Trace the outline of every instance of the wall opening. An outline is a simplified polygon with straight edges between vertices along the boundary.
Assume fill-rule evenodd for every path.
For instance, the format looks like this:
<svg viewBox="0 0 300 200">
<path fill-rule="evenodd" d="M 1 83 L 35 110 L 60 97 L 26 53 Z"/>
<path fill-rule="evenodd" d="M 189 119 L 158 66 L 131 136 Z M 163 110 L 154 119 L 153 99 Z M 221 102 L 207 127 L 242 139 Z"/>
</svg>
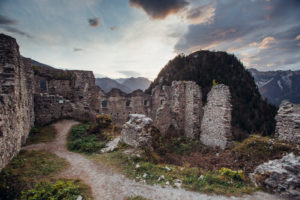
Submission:
<svg viewBox="0 0 300 200">
<path fill-rule="evenodd" d="M 102 104 L 102 108 L 106 108 L 107 106 L 107 101 L 102 101 L 101 106 Z"/>
<path fill-rule="evenodd" d="M 46 92 L 47 90 L 47 81 L 45 80 L 41 80 L 40 83 L 40 87 L 42 92 Z"/>
<path fill-rule="evenodd" d="M 126 107 L 130 107 L 130 105 L 131 101 L 129 100 L 127 100 L 126 103 Z"/>
</svg>

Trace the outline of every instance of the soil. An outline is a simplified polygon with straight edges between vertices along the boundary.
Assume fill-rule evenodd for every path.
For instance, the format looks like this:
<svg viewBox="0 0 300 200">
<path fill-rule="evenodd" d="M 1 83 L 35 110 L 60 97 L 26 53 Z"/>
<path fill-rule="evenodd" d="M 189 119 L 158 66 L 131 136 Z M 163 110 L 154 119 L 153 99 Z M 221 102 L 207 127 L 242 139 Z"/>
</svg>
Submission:
<svg viewBox="0 0 300 200">
<path fill-rule="evenodd" d="M 270 194 L 259 192 L 253 194 L 240 197 L 231 197 L 214 195 L 210 195 L 193 192 L 182 189 L 177 189 L 170 187 L 166 187 L 164 188 L 158 185 L 153 186 L 131 180 L 107 167 L 95 163 L 81 154 L 68 151 L 66 147 L 67 135 L 72 126 L 78 123 L 78 122 L 70 120 L 63 120 L 53 124 L 57 130 L 57 136 L 55 141 L 46 144 L 44 143 L 27 146 L 24 147 L 25 150 L 43 150 L 51 152 L 65 159 L 70 163 L 70 167 L 58 174 L 58 177 L 76 179 L 80 179 L 90 186 L 92 191 L 92 194 L 95 200 L 123 200 L 129 196 L 137 196 L 139 195 L 154 200 L 164 200 L 168 199 L 173 200 L 182 200 L 180 199 L 197 200 L 201 199 L 208 200 L 258 200 L 256 199 L 265 200 L 278 200 L 281 198 Z"/>
</svg>

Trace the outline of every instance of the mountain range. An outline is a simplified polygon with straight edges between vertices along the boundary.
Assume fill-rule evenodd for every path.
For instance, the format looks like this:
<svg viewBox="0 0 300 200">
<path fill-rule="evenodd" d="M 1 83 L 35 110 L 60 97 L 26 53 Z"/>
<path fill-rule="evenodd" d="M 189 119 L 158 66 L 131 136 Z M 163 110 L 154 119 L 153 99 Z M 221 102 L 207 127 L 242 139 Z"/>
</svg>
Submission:
<svg viewBox="0 0 300 200">
<path fill-rule="evenodd" d="M 252 68 L 248 70 L 254 78 L 256 84 L 263 98 L 267 98 L 268 102 L 269 102 L 275 105 L 279 105 L 282 100 L 288 100 L 293 103 L 300 104 L 300 70 L 296 71 L 286 70 L 288 71 L 277 70 L 279 71 L 271 71 L 263 72 Z"/>
<path fill-rule="evenodd" d="M 145 90 L 150 86 L 151 82 L 151 81 L 146 78 L 142 77 L 138 77 L 136 78 L 132 77 L 130 78 L 111 79 L 109 78 L 96 78 L 96 85 L 100 87 L 103 91 L 107 93 L 108 92 L 113 88 L 117 88 L 126 93 L 130 93 L 134 91 L 135 90 L 140 89 L 144 91 Z"/>
</svg>

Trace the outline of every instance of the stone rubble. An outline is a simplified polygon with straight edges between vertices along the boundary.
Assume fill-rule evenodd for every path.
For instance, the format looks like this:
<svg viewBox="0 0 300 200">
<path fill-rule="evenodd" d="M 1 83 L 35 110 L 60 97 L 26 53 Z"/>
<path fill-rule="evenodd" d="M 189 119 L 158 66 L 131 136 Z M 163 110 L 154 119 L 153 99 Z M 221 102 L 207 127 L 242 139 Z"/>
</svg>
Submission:
<svg viewBox="0 0 300 200">
<path fill-rule="evenodd" d="M 129 117 L 129 121 L 124 124 L 122 128 L 121 135 L 121 142 L 122 142 L 131 146 L 135 148 L 145 148 L 149 150 L 152 150 L 152 141 L 151 132 L 153 128 L 152 125 L 153 122 L 152 119 L 141 114 L 130 114 Z"/>
<path fill-rule="evenodd" d="M 253 173 L 249 175 L 251 180 L 256 186 L 260 186 L 265 185 L 266 187 L 274 192 L 279 193 L 281 196 L 292 199 L 300 199 L 300 156 L 295 156 L 292 152 L 281 159 L 271 160 L 258 166 Z M 261 180 L 262 175 L 265 179 Z"/>
<path fill-rule="evenodd" d="M 118 145 L 120 141 L 120 137 L 121 136 L 117 137 L 111 141 L 107 143 L 105 148 L 101 149 L 101 153 L 106 153 L 114 151 L 116 148 L 117 150 Z"/>
</svg>

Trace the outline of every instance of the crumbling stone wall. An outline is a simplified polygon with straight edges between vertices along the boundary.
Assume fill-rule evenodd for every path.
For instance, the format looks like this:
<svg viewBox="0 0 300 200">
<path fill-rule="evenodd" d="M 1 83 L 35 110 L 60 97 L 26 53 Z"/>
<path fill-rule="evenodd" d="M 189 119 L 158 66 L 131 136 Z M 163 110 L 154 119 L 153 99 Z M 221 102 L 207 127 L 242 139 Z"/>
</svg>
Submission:
<svg viewBox="0 0 300 200">
<path fill-rule="evenodd" d="M 206 145 L 214 147 L 219 147 L 223 149 L 232 145 L 231 117 L 232 107 L 230 103 L 230 97 L 231 99 L 229 87 L 222 84 L 217 84 L 219 85 L 214 86 L 208 94 L 207 99 L 207 103 L 204 108 L 204 113 L 201 128 L 201 133 L 200 138 L 202 142 Z"/>
<path fill-rule="evenodd" d="M 195 137 L 199 136 L 202 116 L 203 115 L 202 102 L 202 94 L 199 86 L 195 82 L 189 81 L 173 81 L 171 86 L 163 86 L 159 85 L 153 89 L 152 94 L 152 112 L 150 115 L 154 120 L 154 124 L 159 128 L 162 134 L 170 133 L 176 131 L 182 133 L 186 136 L 191 137 Z"/>
<path fill-rule="evenodd" d="M 300 144 L 300 105 L 296 105 L 291 103 L 288 101 L 283 101 L 281 104 L 277 114 L 275 118 L 276 120 L 276 126 L 275 135 L 280 139 L 288 141 L 296 144 Z"/>
<path fill-rule="evenodd" d="M 0 33 L 0 170 L 16 155 L 17 155 L 21 147 L 21 144 L 25 142 L 29 132 L 34 122 L 32 91 L 33 76 L 31 70 L 31 66 L 28 66 L 29 60 L 21 57 L 19 52 L 19 48 L 15 39 Z"/>
<path fill-rule="evenodd" d="M 40 93 L 34 95 L 34 100 L 35 104 L 34 108 L 35 112 L 35 123 L 40 125 L 44 125 L 57 120 L 65 118 L 69 118 L 76 119 L 82 121 L 87 120 L 91 120 L 91 121 L 95 120 L 96 113 L 91 109 L 86 107 L 85 105 L 79 102 L 74 103 L 69 100 L 63 98 L 65 97 L 58 95 L 50 95 L 47 93 Z"/>
</svg>

